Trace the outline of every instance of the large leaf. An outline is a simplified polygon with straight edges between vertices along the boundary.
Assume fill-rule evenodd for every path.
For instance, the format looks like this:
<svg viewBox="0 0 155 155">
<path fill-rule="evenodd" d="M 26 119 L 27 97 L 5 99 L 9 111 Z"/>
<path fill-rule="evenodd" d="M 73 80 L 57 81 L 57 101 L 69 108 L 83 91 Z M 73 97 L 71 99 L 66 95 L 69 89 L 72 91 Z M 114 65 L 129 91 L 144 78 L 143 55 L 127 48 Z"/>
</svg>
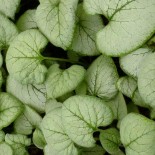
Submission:
<svg viewBox="0 0 155 155">
<path fill-rule="evenodd" d="M 119 56 L 123 54 L 128 53 L 136 49 L 146 42 L 153 34 L 155 30 L 154 28 L 155 26 L 155 1 L 153 0 L 145 1 L 147 0 L 117 0 L 113 1 L 109 0 L 97 0 L 99 1 L 93 0 L 84 0 L 84 6 L 86 11 L 91 14 L 103 14 L 109 21 L 108 25 L 102 30 L 97 34 L 97 45 L 100 51 L 100 52 L 104 53 L 108 55 L 117 56 Z"/>
<path fill-rule="evenodd" d="M 6 59 L 6 63 L 8 71 L 14 78 L 24 84 L 39 84 L 44 82 L 46 71 L 47 73 L 47 70 L 45 66 L 41 64 L 43 58 L 40 54 L 42 50 L 46 45 L 47 44 L 47 40 L 38 30 L 32 29 L 34 30 L 28 30 L 21 33 L 20 33 L 12 43 L 7 52 Z"/>
<path fill-rule="evenodd" d="M 37 128 L 39 127 L 42 120 L 41 116 L 34 110 L 28 106 L 25 106 L 25 108 L 22 114 L 15 120 L 14 125 L 14 129 L 16 133 L 27 135 L 31 134 L 33 129 Z"/>
<path fill-rule="evenodd" d="M 148 54 L 150 55 L 146 56 L 142 63 L 140 65 L 140 69 L 138 75 L 138 86 L 140 94 L 145 103 L 150 106 L 155 107 L 155 81 L 154 83 L 155 77 L 155 53 L 151 54 Z"/>
<path fill-rule="evenodd" d="M 21 113 L 23 111 L 23 107 L 22 103 L 13 96 L 11 94 L 7 93 L 0 93 L 0 130 L 5 127 L 6 127 L 12 123 Z"/>
<path fill-rule="evenodd" d="M 10 18 L 14 19 L 15 14 L 19 6 L 20 2 L 20 0 L 0 0 L 0 5 L 1 3 L 0 8 L 0 12 L 1 12 Z"/>
<path fill-rule="evenodd" d="M 60 155 L 78 155 L 78 151 L 76 147 L 75 147 L 73 142 L 68 136 L 65 132 L 65 131 L 62 124 L 61 112 L 61 108 L 56 108 L 45 115 L 41 124 L 41 128 L 43 132 L 45 139 L 48 145 L 46 149 L 46 152 L 45 154 L 49 154 L 47 153 L 48 151 L 49 153 L 48 149 L 52 150 L 50 152 L 55 152 L 55 154 Z M 51 148 L 51 149 L 49 148 L 50 146 Z"/>
<path fill-rule="evenodd" d="M 70 92 L 76 88 L 82 81 L 84 78 L 85 73 L 85 69 L 82 66 L 74 65 L 69 68 L 65 70 L 60 69 L 58 64 L 53 64 L 48 71 L 48 73 L 45 84 L 46 84 L 47 93 L 47 97 L 50 98 L 56 98 L 66 94 L 66 93 Z"/>
<path fill-rule="evenodd" d="M 18 20 L 16 24 L 16 25 L 20 31 L 24 31 L 32 28 L 37 28 L 37 25 L 35 15 L 36 10 L 26 10 L 28 11 L 24 12 L 25 13 L 21 15 Z"/>
<path fill-rule="evenodd" d="M 117 87 L 119 90 L 121 92 L 128 97 L 131 98 L 133 97 L 135 90 L 136 92 L 137 86 L 137 81 L 133 79 L 134 78 L 127 76 L 126 76 L 119 78 L 119 80 L 117 82 Z"/>
<path fill-rule="evenodd" d="M 86 147 L 94 147 L 95 145 L 95 141 L 93 137 L 93 132 L 97 131 L 99 126 L 106 126 L 110 124 L 112 122 L 113 118 L 113 114 L 111 110 L 105 103 L 105 102 L 98 98 L 92 96 L 82 95 L 84 96 L 77 95 L 72 97 L 71 97 L 64 102 L 62 109 L 62 119 L 66 132 L 71 139 L 76 143 L 81 146 Z"/>
<path fill-rule="evenodd" d="M 104 99 L 110 99 L 114 97 L 117 93 L 118 91 L 116 87 L 116 83 L 118 79 L 118 75 L 115 64 L 114 63 L 112 59 L 112 58 L 105 56 L 101 55 L 103 56 L 100 56 L 91 64 L 86 73 L 86 81 L 88 85 L 88 91 L 89 91 L 91 95 L 97 96 Z"/>
<path fill-rule="evenodd" d="M 37 84 L 32 85 L 32 84 L 23 85 L 12 77 L 10 76 L 8 76 L 7 81 L 7 92 L 8 92 L 15 96 L 16 97 L 25 104 L 30 106 L 34 108 L 36 110 L 40 112 L 44 112 L 45 111 L 46 95 L 46 89 L 45 84 L 41 84 L 37 85 Z"/>
<path fill-rule="evenodd" d="M 126 151 L 126 155 L 154 155 L 155 151 L 154 143 L 155 141 L 155 122 L 139 114 L 131 113 L 130 113 L 123 119 L 121 123 L 120 130 L 121 141 L 125 147 Z"/>
<path fill-rule="evenodd" d="M 70 45 L 72 40 L 75 24 L 75 13 L 77 6 L 78 0 L 45 0 L 41 2 L 41 3 L 38 7 L 36 13 L 36 21 L 39 28 L 46 36 L 50 41 L 50 42 L 56 46 L 61 47 L 64 49 L 68 48 Z"/>
<path fill-rule="evenodd" d="M 76 26 L 73 39 L 72 44 L 70 48 L 72 50 L 82 55 L 99 55 L 99 52 L 96 46 L 96 41 L 95 43 L 96 37 L 96 33 L 103 28 L 103 23 L 100 16 L 98 15 L 92 15 L 86 14 L 83 8 L 82 4 L 80 4 L 78 8 L 77 13 Z"/>
<path fill-rule="evenodd" d="M 15 26 L 12 22 L 3 15 L 0 13 L 0 22 L 1 20 L 0 25 L 0 51 L 3 49 L 7 49 L 10 44 L 13 40 L 18 34 L 17 28 Z M 2 6 L 4 5 L 0 5 L 0 7 Z"/>
<path fill-rule="evenodd" d="M 121 68 L 124 72 L 130 76 L 135 77 L 133 78 L 137 78 L 138 71 L 140 67 L 140 63 L 142 62 L 145 57 L 146 56 L 151 53 L 152 50 L 148 48 L 141 48 L 133 52 L 122 57 L 120 57 L 120 64 Z"/>
</svg>

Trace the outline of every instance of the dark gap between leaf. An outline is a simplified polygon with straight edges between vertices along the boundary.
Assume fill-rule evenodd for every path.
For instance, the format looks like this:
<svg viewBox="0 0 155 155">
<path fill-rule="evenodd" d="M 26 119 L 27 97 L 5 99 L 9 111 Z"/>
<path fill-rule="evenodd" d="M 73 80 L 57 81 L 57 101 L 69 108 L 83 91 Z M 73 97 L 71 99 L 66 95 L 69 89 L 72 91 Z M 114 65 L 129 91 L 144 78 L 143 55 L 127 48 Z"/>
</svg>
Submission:
<svg viewBox="0 0 155 155">
<path fill-rule="evenodd" d="M 4 128 L 3 127 L 3 131 L 6 133 L 12 133 L 14 130 L 14 122 L 12 123 L 8 126 Z"/>
<path fill-rule="evenodd" d="M 138 106 L 137 106 L 139 110 L 140 114 L 144 115 L 145 116 L 148 118 L 150 118 L 150 110 L 146 108 Z"/>
<path fill-rule="evenodd" d="M 34 145 L 31 145 L 27 147 L 27 149 L 30 155 L 44 155 L 43 150 L 42 150 L 38 148 Z"/>
<path fill-rule="evenodd" d="M 17 9 L 20 10 L 16 13 L 15 18 L 16 19 L 17 19 L 26 11 L 30 9 L 36 9 L 39 4 L 39 0 L 21 0 L 20 7 Z"/>
<path fill-rule="evenodd" d="M 102 20 L 105 26 L 108 25 L 109 21 L 104 15 L 101 15 Z"/>
</svg>

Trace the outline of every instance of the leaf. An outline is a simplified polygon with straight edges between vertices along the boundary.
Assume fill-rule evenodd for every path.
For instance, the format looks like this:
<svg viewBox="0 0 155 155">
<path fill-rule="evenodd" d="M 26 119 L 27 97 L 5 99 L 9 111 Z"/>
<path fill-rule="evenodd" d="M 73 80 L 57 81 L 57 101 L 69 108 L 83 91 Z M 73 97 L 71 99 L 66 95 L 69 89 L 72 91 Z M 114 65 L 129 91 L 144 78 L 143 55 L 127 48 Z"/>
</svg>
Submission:
<svg viewBox="0 0 155 155">
<path fill-rule="evenodd" d="M 76 15 L 76 25 L 74 35 L 70 49 L 75 52 L 82 55 L 88 55 L 90 56 L 95 55 L 99 55 L 100 53 L 97 48 L 96 45 L 96 33 L 104 27 L 103 24 L 101 17 L 98 15 L 92 15 L 86 14 L 86 13 L 83 8 L 83 6 L 81 3 L 78 7 Z"/>
<path fill-rule="evenodd" d="M 6 59 L 6 63 L 9 74 L 19 81 L 23 84 L 40 84 L 44 82 L 46 73 L 47 71 L 46 67 L 43 65 L 41 63 L 44 58 L 40 54 L 42 50 L 46 45 L 47 44 L 47 40 L 38 30 L 34 29 L 30 30 L 28 30 L 21 33 L 20 33 L 12 43 L 7 52 Z"/>
<path fill-rule="evenodd" d="M 22 103 L 13 96 L 11 94 L 2 92 L 0 94 L 0 130 L 5 127 L 6 127 L 12 123 L 21 113 L 23 111 L 23 107 Z"/>
<path fill-rule="evenodd" d="M 0 143 L 4 141 L 5 137 L 5 134 L 3 130 L 1 130 L 0 133 Z"/>
<path fill-rule="evenodd" d="M 39 112 L 43 112 L 45 111 L 46 95 L 46 89 L 45 84 L 30 84 L 24 85 L 19 82 L 12 77 L 13 76 L 8 76 L 7 79 L 6 88 L 7 86 L 7 91 L 16 97 L 25 104 L 30 106 Z"/>
<path fill-rule="evenodd" d="M 45 110 L 46 114 L 50 112 L 52 110 L 56 109 L 57 108 L 61 108 L 62 107 L 62 103 L 58 102 L 55 100 L 50 99 L 50 101 L 49 99 L 46 103 Z"/>
<path fill-rule="evenodd" d="M 111 100 L 106 102 L 106 103 L 111 109 L 113 113 L 114 117 L 114 119 L 118 120 L 118 122 L 117 127 L 119 128 L 120 123 L 123 118 L 127 115 L 127 108 L 125 100 L 121 92 L 119 92 L 117 96 Z"/>
<path fill-rule="evenodd" d="M 120 152 L 119 145 L 121 144 L 119 132 L 117 129 L 113 128 L 108 128 L 110 129 L 104 130 L 100 133 L 99 139 L 100 137 L 100 141 L 102 145 L 102 146 L 108 153 L 113 154 L 117 152 Z"/>
<path fill-rule="evenodd" d="M 72 91 L 81 83 L 84 78 L 85 73 L 85 69 L 81 66 L 75 65 L 73 65 L 69 68 L 65 70 L 62 70 L 60 69 L 58 64 L 53 64 L 48 71 L 48 74 L 45 83 L 47 91 L 47 98 L 51 98 L 52 99 L 57 98 L 67 93 Z"/>
<path fill-rule="evenodd" d="M 4 81 L 3 79 L 2 70 L 0 70 L 0 89 Z"/>
<path fill-rule="evenodd" d="M 76 147 L 75 147 L 73 142 L 72 141 L 65 132 L 65 131 L 62 124 L 61 112 L 61 108 L 57 108 L 55 109 L 54 109 L 47 114 L 45 116 L 41 124 L 41 129 L 44 135 L 45 139 L 47 143 L 47 147 L 45 149 L 45 155 L 50 153 L 51 152 L 54 154 L 61 155 L 78 155 L 78 151 Z M 49 149 L 50 151 L 48 151 Z"/>
<path fill-rule="evenodd" d="M 5 142 L 11 146 L 13 150 L 14 154 L 15 155 L 28 155 L 28 152 L 27 152 L 25 147 L 31 145 L 31 139 L 29 138 L 27 138 L 27 136 L 19 134 L 6 134 L 5 138 Z"/>
<path fill-rule="evenodd" d="M 22 114 L 15 120 L 14 124 L 14 128 L 15 132 L 20 134 L 27 135 L 31 134 L 33 129 L 37 128 L 39 127 L 42 120 L 42 117 L 34 110 L 28 106 L 25 106 L 25 108 Z"/>
<path fill-rule="evenodd" d="M 94 147 L 95 145 L 95 141 L 93 137 L 93 132 L 97 131 L 99 126 L 106 126 L 108 125 L 112 122 L 113 118 L 113 114 L 111 110 L 105 103 L 105 102 L 98 98 L 92 96 L 82 95 L 77 95 L 71 97 L 64 102 L 62 109 L 62 121 L 66 132 L 71 139 L 76 143 L 81 146 L 86 147 Z"/>
<path fill-rule="evenodd" d="M 34 28 L 37 28 L 37 25 L 35 16 L 36 10 L 35 9 L 33 10 L 28 10 L 26 11 L 21 15 L 16 23 L 17 28 L 21 31 L 23 31 Z"/>
<path fill-rule="evenodd" d="M 116 87 L 116 83 L 118 79 L 118 74 L 116 68 L 112 59 L 112 58 L 105 56 L 101 55 L 91 64 L 86 73 L 86 80 L 88 87 L 88 91 L 89 91 L 91 95 L 97 96 L 100 98 L 102 98 L 108 100 L 114 97 L 118 92 L 117 88 Z"/>
<path fill-rule="evenodd" d="M 118 90 L 124 94 L 126 96 L 130 98 L 132 98 L 134 94 L 135 90 L 136 92 L 137 86 L 137 81 L 133 79 L 134 78 L 127 76 L 123 76 L 125 77 L 121 77 L 117 82 L 117 86 Z"/>
<path fill-rule="evenodd" d="M 155 85 L 154 81 L 155 77 L 155 53 L 152 53 L 145 57 L 145 58 L 141 64 L 140 65 L 140 69 L 138 75 L 138 87 L 140 95 L 144 101 L 148 106 L 155 107 Z"/>
<path fill-rule="evenodd" d="M 106 152 L 105 151 L 101 146 L 96 145 L 95 147 L 91 148 L 83 148 L 81 155 L 102 155 Z"/>
<path fill-rule="evenodd" d="M 121 68 L 124 72 L 130 76 L 134 77 L 132 78 L 137 78 L 137 76 L 140 66 L 139 66 L 140 64 L 146 56 L 152 53 L 152 50 L 148 48 L 140 48 L 135 51 L 122 57 L 120 57 L 120 64 Z"/>
<path fill-rule="evenodd" d="M 13 151 L 11 147 L 12 146 L 10 146 L 4 142 L 2 143 L 0 143 L 0 151 L 2 155 L 13 155 Z"/>
<path fill-rule="evenodd" d="M 98 32 L 97 37 L 97 45 L 100 52 L 111 56 L 119 56 L 123 54 L 126 54 L 130 52 L 135 50 L 145 43 L 154 33 L 155 21 L 155 1 L 153 0 L 145 1 L 147 0 L 117 0 L 113 1 L 109 0 L 104 1 L 100 0 L 96 2 L 96 0 L 84 0 L 84 7 L 86 11 L 90 14 L 101 14 L 105 16 L 109 21 L 108 25 L 102 30 Z"/>
<path fill-rule="evenodd" d="M 137 106 L 132 102 L 131 102 L 127 104 L 127 107 L 128 113 L 134 112 L 135 113 L 139 113 L 139 110 Z"/>
<path fill-rule="evenodd" d="M 6 50 L 10 44 L 18 34 L 17 28 L 15 26 L 11 21 L 2 14 L 0 12 L 0 21 L 4 21 L 2 22 L 0 22 L 0 52 L 3 48 L 4 49 Z M 0 3 L 2 4 L 1 1 Z M 0 7 L 1 9 L 1 5 Z"/>
<path fill-rule="evenodd" d="M 144 101 L 139 93 L 139 92 L 138 88 L 134 93 L 132 100 L 133 101 L 135 105 L 137 105 L 141 107 L 150 108 L 150 106 L 146 103 Z"/>
<path fill-rule="evenodd" d="M 36 11 L 36 21 L 39 28 L 50 41 L 53 45 L 66 49 L 70 46 L 73 36 L 75 24 L 75 14 L 77 6 L 78 0 L 44 0 L 46 1 L 41 1 L 41 2 Z"/>
<path fill-rule="evenodd" d="M 14 1 L 10 0 L 0 0 L 0 5 L 1 3 L 0 8 L 0 12 L 2 12 L 4 14 L 8 17 L 14 19 L 15 15 L 16 12 L 19 6 L 20 2 L 20 0 L 12 0 Z"/>
<path fill-rule="evenodd" d="M 154 155 L 155 149 L 154 145 L 155 137 L 155 126 L 154 121 L 151 120 L 139 114 L 134 113 L 130 113 L 123 119 L 121 123 L 120 130 L 121 141 L 123 144 L 126 150 L 126 155 L 149 155 Z"/>
<path fill-rule="evenodd" d="M 31 145 L 31 139 L 24 135 L 18 134 L 6 134 L 5 137 L 5 142 L 9 144 L 11 146 L 12 146 L 17 143 L 17 144 L 21 144 L 25 146 L 27 146 Z"/>
<path fill-rule="evenodd" d="M 33 143 L 37 148 L 42 149 L 45 147 L 46 143 L 45 139 L 41 130 L 39 129 L 35 129 L 35 131 L 33 133 L 33 140 L 32 138 L 33 142 Z"/>
<path fill-rule="evenodd" d="M 84 81 L 83 81 L 76 87 L 75 91 L 77 95 L 86 95 L 87 93 L 87 83 Z"/>
</svg>

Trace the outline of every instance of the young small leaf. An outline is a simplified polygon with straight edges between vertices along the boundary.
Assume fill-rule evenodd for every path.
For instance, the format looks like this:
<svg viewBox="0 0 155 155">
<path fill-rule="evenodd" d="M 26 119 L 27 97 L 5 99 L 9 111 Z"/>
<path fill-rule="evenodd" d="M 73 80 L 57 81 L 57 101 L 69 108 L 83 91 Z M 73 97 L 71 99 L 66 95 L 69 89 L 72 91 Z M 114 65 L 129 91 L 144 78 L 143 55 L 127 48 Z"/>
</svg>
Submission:
<svg viewBox="0 0 155 155">
<path fill-rule="evenodd" d="M 81 83 L 84 78 L 85 73 L 85 69 L 82 66 L 74 65 L 69 68 L 65 70 L 62 70 L 60 69 L 58 64 L 53 64 L 48 71 L 48 74 L 45 83 L 47 91 L 47 97 L 52 99 L 57 98 L 67 93 L 72 91 L 73 90 Z"/>
<path fill-rule="evenodd" d="M 16 24 L 17 28 L 21 31 L 23 31 L 34 28 L 37 28 L 37 25 L 35 15 L 36 10 L 27 10 L 25 13 L 20 16 Z"/>
<path fill-rule="evenodd" d="M 93 137 L 93 132 L 97 131 L 99 126 L 106 126 L 110 124 L 112 122 L 113 118 L 113 114 L 111 110 L 105 103 L 105 102 L 98 98 L 92 96 L 82 95 L 84 96 L 77 95 L 72 97 L 71 97 L 64 102 L 62 109 L 62 121 L 65 128 L 65 130 L 69 137 L 76 143 L 81 146 L 86 147 L 94 147 L 95 145 L 95 141 Z"/>
<path fill-rule="evenodd" d="M 15 132 L 20 134 L 27 135 L 31 134 L 33 129 L 37 128 L 39 127 L 42 120 L 41 116 L 34 110 L 28 106 L 25 106 L 25 108 L 22 114 L 15 120 L 14 124 L 14 128 Z"/>
<path fill-rule="evenodd" d="M 36 128 L 34 132 L 33 133 L 33 140 L 32 138 L 33 142 L 33 143 L 37 148 L 42 149 L 45 147 L 46 143 L 44 136 L 41 130 L 37 128 L 37 130 Z"/>
<path fill-rule="evenodd" d="M 126 96 L 130 98 L 132 98 L 134 94 L 135 90 L 136 92 L 137 86 L 137 81 L 133 79 L 134 78 L 127 76 L 123 76 L 125 77 L 121 77 L 117 82 L 117 87 L 119 90 L 121 92 Z"/>
<path fill-rule="evenodd" d="M 21 102 L 13 96 L 11 94 L 7 93 L 3 93 L 5 92 L 1 93 L 0 94 L 0 130 L 5 127 L 6 127 L 12 123 L 21 113 L 23 110 L 23 106 Z"/>
<path fill-rule="evenodd" d="M 112 58 L 105 56 L 101 55 L 91 64 L 86 73 L 86 80 L 88 87 L 88 91 L 89 91 L 91 95 L 97 96 L 101 98 L 109 100 L 110 99 L 114 97 L 118 92 L 117 88 L 116 87 L 116 83 L 118 79 L 118 75 L 115 64 L 114 63 L 112 59 Z"/>
<path fill-rule="evenodd" d="M 100 141 L 102 145 L 102 146 L 108 153 L 113 154 L 119 152 L 120 152 L 119 145 L 121 144 L 119 132 L 117 129 L 113 128 L 108 128 L 110 129 L 104 130 L 100 133 L 100 138 L 99 136 L 100 140 Z"/>
</svg>

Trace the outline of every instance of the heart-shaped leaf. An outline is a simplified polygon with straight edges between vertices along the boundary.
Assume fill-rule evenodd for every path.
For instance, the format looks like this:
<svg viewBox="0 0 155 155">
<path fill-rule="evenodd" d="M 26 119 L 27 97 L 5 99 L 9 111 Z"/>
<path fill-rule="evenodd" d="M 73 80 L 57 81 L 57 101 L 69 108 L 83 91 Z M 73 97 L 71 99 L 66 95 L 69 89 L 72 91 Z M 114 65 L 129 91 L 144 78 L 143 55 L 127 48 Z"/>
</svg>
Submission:
<svg viewBox="0 0 155 155">
<path fill-rule="evenodd" d="M 21 113 L 23 110 L 23 106 L 21 102 L 13 96 L 11 94 L 7 93 L 0 93 L 0 130 L 5 127 L 6 127 L 12 123 Z"/>
<path fill-rule="evenodd" d="M 116 87 L 116 83 L 118 79 L 118 74 L 116 68 L 116 67 L 112 59 L 112 58 L 105 56 L 101 55 L 91 64 L 86 73 L 86 80 L 88 87 L 88 91 L 89 91 L 91 95 L 97 96 L 104 99 L 110 99 L 114 97 L 117 93 L 118 91 Z"/>
<path fill-rule="evenodd" d="M 99 49 L 99 51 L 105 54 L 113 56 L 119 56 L 126 53 L 133 51 L 138 48 L 142 45 L 154 34 L 155 20 L 155 1 L 153 0 L 145 1 L 147 0 L 117 0 L 113 1 L 109 0 L 97 0 L 99 1 L 93 0 L 84 0 L 84 6 L 86 11 L 91 14 L 103 14 L 109 21 L 108 25 L 102 30 L 98 32 L 97 37 L 97 45 Z"/>
<path fill-rule="evenodd" d="M 54 99 L 66 94 L 66 93 L 70 92 L 76 88 L 82 81 L 84 78 L 85 74 L 85 70 L 82 66 L 74 65 L 69 68 L 65 70 L 60 69 L 58 64 L 53 64 L 48 71 L 48 73 L 45 84 L 46 85 L 47 93 L 47 97 L 50 98 Z"/>
<path fill-rule="evenodd" d="M 0 22 L 0 52 L 3 48 L 4 49 L 6 50 L 10 44 L 18 34 L 17 28 L 15 26 L 11 21 L 2 14 L 0 12 L 0 21 L 4 21 L 2 22 Z"/>
<path fill-rule="evenodd" d="M 50 41 L 50 42 L 56 46 L 61 47 L 64 49 L 68 48 L 70 46 L 72 39 L 74 31 L 75 23 L 75 13 L 77 6 L 78 0 L 43 0 L 45 1 L 41 1 L 41 2 L 37 9 L 36 14 L 36 21 L 39 28 L 45 35 Z"/>
<path fill-rule="evenodd" d="M 43 59 L 43 56 L 40 55 L 42 49 L 46 46 L 47 42 L 47 40 L 38 30 L 34 29 L 30 30 L 28 30 L 21 33 L 20 33 L 12 43 L 7 52 L 6 59 L 6 63 L 9 74 L 13 76 L 15 79 L 19 81 L 23 84 L 39 84 L 43 83 L 45 79 L 45 75 L 47 71 L 46 67 L 43 65 L 41 63 Z"/>
<path fill-rule="evenodd" d="M 65 131 L 62 124 L 61 112 L 62 108 L 56 108 L 48 113 L 43 119 L 42 123 L 41 124 L 41 128 L 43 132 L 45 139 L 47 143 L 46 149 L 45 149 L 46 154 L 50 154 L 48 153 L 53 152 L 53 154 L 62 155 L 78 155 L 78 151 L 76 147 L 75 147 L 73 142 L 68 136 L 65 132 Z"/>
<path fill-rule="evenodd" d="M 125 147 L 126 151 L 126 155 L 154 155 L 155 151 L 154 143 L 155 141 L 155 122 L 147 118 L 142 115 L 134 113 L 130 113 L 123 119 L 121 123 L 120 130 L 121 141 Z"/>
<path fill-rule="evenodd" d="M 112 122 L 113 118 L 113 114 L 111 110 L 105 103 L 105 102 L 100 99 L 93 96 L 82 95 L 84 96 L 76 95 L 78 96 L 73 96 L 66 100 L 63 105 L 62 110 L 62 121 L 65 128 L 65 130 L 69 137 L 76 143 L 81 146 L 86 147 L 94 147 L 95 145 L 95 141 L 93 137 L 93 132 L 97 131 L 99 126 L 106 126 L 110 124 Z"/>
</svg>

